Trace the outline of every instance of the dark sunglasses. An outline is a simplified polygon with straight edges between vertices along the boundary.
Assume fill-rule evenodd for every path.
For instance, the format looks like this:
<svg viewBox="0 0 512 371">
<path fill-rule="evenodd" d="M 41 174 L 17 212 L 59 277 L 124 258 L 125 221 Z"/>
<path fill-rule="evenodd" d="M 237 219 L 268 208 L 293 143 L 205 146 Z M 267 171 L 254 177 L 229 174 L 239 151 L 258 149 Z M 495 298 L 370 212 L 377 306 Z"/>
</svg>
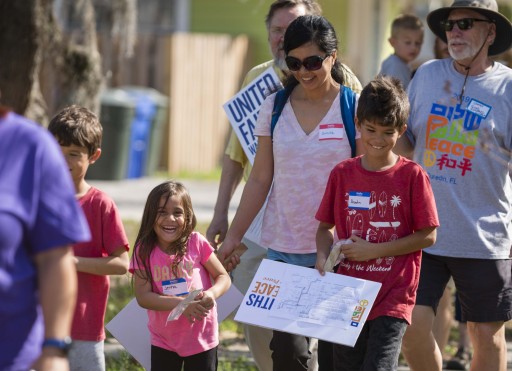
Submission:
<svg viewBox="0 0 512 371">
<path fill-rule="evenodd" d="M 468 30 L 472 28 L 474 22 L 482 22 L 493 23 L 493 21 L 491 20 L 482 19 L 470 18 L 462 18 L 464 19 L 452 20 L 443 20 L 440 22 L 441 28 L 445 31 L 452 31 L 453 28 L 456 23 L 458 27 L 461 30 Z"/>
<path fill-rule="evenodd" d="M 299 71 L 303 65 L 307 71 L 312 71 L 319 70 L 322 66 L 324 60 L 330 56 L 330 54 L 328 54 L 323 57 L 319 56 L 310 56 L 301 61 L 300 59 L 294 57 L 288 56 L 285 59 L 286 64 L 290 71 Z"/>
</svg>

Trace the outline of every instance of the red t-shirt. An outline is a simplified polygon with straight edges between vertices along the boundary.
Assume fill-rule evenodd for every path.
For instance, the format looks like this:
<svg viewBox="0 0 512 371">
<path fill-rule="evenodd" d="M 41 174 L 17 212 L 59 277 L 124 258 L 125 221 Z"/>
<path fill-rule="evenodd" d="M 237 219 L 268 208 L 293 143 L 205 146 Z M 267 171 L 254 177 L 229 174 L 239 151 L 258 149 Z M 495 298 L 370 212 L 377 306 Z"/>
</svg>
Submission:
<svg viewBox="0 0 512 371">
<path fill-rule="evenodd" d="M 372 243 L 392 241 L 408 235 L 418 230 L 439 225 L 436 207 L 428 175 L 419 165 L 402 157 L 398 161 L 392 168 L 379 172 L 366 171 L 361 165 L 361 157 L 340 162 L 331 172 L 325 192 L 316 217 L 319 221 L 335 225 L 337 234 L 340 239 L 348 239 L 353 233 Z M 421 251 L 392 257 L 384 257 L 363 262 L 358 262 L 342 259 L 337 273 L 382 283 L 382 286 L 367 320 L 382 316 L 389 316 L 404 319 L 410 323 L 412 310 L 415 302 L 420 270 Z"/>
<path fill-rule="evenodd" d="M 82 257 L 107 257 L 120 247 L 124 247 L 128 252 L 129 243 L 117 208 L 110 197 L 98 189 L 92 187 L 79 201 L 89 224 L 92 237 L 91 241 L 74 245 L 74 255 Z M 100 341 L 105 339 L 104 320 L 110 284 L 109 276 L 96 275 L 78 272 L 78 286 L 77 301 L 72 326 L 71 337 L 76 340 L 91 341 Z"/>
</svg>

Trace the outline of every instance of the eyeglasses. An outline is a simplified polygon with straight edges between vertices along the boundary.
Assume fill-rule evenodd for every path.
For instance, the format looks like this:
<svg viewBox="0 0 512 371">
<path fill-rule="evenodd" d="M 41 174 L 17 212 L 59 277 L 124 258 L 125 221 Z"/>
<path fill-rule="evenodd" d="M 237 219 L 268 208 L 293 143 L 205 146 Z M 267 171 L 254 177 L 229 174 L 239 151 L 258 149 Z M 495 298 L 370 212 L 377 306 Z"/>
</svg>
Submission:
<svg viewBox="0 0 512 371">
<path fill-rule="evenodd" d="M 474 22 L 481 22 L 494 23 L 494 21 L 490 20 L 483 19 L 469 18 L 461 18 L 463 19 L 453 20 L 443 20 L 440 22 L 441 28 L 445 31 L 452 31 L 455 24 L 457 24 L 459 30 L 468 30 L 472 28 Z"/>
<path fill-rule="evenodd" d="M 319 70 L 322 66 L 324 60 L 330 56 L 330 54 L 328 54 L 323 57 L 319 56 L 310 56 L 301 61 L 300 59 L 288 55 L 285 59 L 286 64 L 290 71 L 299 71 L 303 65 L 307 71 L 312 71 Z"/>
</svg>

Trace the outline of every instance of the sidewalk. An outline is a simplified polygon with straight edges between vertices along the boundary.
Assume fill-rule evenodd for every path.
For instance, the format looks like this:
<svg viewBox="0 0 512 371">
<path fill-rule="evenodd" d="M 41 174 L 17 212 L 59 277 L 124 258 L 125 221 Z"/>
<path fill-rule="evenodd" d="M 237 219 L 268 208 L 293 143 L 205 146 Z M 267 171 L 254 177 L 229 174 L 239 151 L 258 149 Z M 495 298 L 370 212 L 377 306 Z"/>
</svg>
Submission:
<svg viewBox="0 0 512 371">
<path fill-rule="evenodd" d="M 163 178 L 158 178 L 144 177 L 146 178 L 127 179 L 118 181 L 88 180 L 90 184 L 107 193 L 114 201 L 119 209 L 122 219 L 138 221 L 142 218 L 143 211 L 147 196 L 154 187 L 167 180 Z M 197 220 L 201 223 L 209 223 L 213 216 L 213 211 L 217 197 L 218 187 L 218 181 L 208 181 L 188 180 L 181 181 L 190 193 Z M 233 218 L 240 199 L 243 187 L 239 186 L 232 200 L 229 211 L 229 217 Z"/>
</svg>

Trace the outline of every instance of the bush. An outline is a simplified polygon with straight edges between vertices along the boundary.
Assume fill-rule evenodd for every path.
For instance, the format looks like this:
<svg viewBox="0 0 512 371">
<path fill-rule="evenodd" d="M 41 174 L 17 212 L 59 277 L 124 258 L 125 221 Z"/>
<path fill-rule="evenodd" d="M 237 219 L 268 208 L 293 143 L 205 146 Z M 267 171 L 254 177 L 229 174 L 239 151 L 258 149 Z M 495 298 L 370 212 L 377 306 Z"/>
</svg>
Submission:
<svg viewBox="0 0 512 371">
<path fill-rule="evenodd" d="M 110 357 L 106 356 L 106 371 L 144 371 L 144 369 L 134 358 L 130 356 L 127 352 L 123 351 L 117 355 Z"/>
</svg>

